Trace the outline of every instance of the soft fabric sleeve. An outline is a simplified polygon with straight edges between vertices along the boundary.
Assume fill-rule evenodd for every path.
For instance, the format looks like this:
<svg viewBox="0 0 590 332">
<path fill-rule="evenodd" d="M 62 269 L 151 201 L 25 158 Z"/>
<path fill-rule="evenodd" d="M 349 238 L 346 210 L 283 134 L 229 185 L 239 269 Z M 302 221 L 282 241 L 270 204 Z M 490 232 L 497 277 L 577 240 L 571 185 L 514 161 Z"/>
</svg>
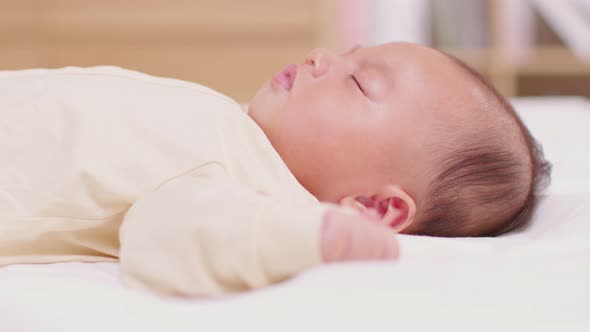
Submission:
<svg viewBox="0 0 590 332">
<path fill-rule="evenodd" d="M 123 282 L 132 287 L 148 288 L 163 293 L 187 296 L 209 296 L 263 287 L 288 278 L 305 269 L 320 263 L 320 233 L 323 211 L 330 205 L 320 204 L 294 204 L 288 200 L 257 192 L 230 179 L 213 179 L 185 176 L 169 182 L 158 189 L 139 198 L 126 215 L 120 233 L 121 248 L 120 263 Z"/>
</svg>

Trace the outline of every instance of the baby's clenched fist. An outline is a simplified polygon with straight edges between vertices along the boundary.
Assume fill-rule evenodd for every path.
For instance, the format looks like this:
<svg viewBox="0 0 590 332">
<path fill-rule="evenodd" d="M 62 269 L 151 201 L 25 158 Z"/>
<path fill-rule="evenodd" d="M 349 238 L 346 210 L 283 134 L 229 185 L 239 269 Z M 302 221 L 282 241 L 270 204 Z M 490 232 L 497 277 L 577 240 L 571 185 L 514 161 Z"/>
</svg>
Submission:
<svg viewBox="0 0 590 332">
<path fill-rule="evenodd" d="M 326 212 L 323 217 L 323 221 L 321 239 L 321 248 L 322 258 L 324 262 L 348 261 L 357 260 L 386 260 L 397 259 L 399 256 L 399 249 L 397 240 L 394 231 L 386 225 L 380 223 L 366 216 L 360 214 L 342 212 L 335 209 Z"/>
</svg>

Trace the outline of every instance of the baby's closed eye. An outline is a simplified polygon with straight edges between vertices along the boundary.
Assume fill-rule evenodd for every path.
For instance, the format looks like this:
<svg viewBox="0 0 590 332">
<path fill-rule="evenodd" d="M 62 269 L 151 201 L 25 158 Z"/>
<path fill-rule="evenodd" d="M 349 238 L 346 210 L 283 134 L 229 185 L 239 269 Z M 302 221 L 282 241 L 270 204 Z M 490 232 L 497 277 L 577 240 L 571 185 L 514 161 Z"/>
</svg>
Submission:
<svg viewBox="0 0 590 332">
<path fill-rule="evenodd" d="M 351 80 L 353 81 L 356 86 L 357 89 L 364 95 L 366 95 L 365 90 L 364 92 L 363 85 L 361 83 L 353 73 L 352 75 L 350 75 Z"/>
</svg>

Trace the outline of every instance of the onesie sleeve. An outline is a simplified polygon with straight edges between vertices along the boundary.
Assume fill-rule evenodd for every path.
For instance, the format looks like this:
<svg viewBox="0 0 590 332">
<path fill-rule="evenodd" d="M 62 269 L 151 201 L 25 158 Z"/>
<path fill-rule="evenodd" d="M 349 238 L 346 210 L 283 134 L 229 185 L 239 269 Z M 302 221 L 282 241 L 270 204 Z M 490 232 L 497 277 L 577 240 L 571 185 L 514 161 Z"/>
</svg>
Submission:
<svg viewBox="0 0 590 332">
<path fill-rule="evenodd" d="M 184 176 L 171 181 L 157 189 L 140 197 L 130 209 L 124 219 L 120 232 L 121 249 L 120 254 L 120 265 L 123 282 L 131 287 L 151 289 L 161 293 L 185 296 L 210 296 L 236 292 L 267 286 L 290 277 L 301 271 L 320 263 L 320 234 L 322 214 L 330 205 L 321 203 L 297 205 L 286 199 L 258 192 L 229 178 L 215 179 L 188 176 Z"/>
</svg>

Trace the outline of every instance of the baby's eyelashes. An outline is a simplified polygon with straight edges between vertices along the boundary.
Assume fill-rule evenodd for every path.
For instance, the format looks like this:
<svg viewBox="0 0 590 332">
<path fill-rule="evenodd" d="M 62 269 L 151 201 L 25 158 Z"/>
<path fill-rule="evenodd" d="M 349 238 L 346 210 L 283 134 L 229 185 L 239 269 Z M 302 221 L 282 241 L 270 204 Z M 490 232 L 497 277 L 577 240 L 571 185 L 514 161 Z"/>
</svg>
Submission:
<svg viewBox="0 0 590 332">
<path fill-rule="evenodd" d="M 359 81 L 354 75 L 350 75 L 351 80 L 353 81 L 358 89 L 361 93 L 366 96 L 366 94 L 361 83 Z"/>
</svg>

